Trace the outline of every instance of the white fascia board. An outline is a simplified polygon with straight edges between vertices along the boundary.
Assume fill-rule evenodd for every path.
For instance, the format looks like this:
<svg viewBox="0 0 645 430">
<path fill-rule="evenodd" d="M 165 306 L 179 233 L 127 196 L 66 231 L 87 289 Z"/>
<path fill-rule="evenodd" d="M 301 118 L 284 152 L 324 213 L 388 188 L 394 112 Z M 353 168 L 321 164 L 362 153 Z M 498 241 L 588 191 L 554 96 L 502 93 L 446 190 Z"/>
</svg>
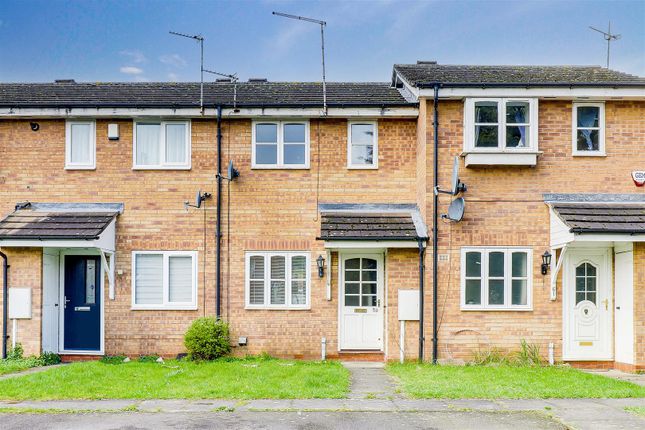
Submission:
<svg viewBox="0 0 645 430">
<path fill-rule="evenodd" d="M 632 234 L 610 233 L 586 233 L 580 234 L 576 233 L 574 236 L 574 241 L 577 242 L 645 242 L 645 234 Z"/>
<path fill-rule="evenodd" d="M 418 249 L 418 241 L 393 241 L 395 240 L 387 241 L 362 241 L 348 240 L 332 241 L 334 240 L 324 242 L 324 247 L 327 249 L 376 249 L 399 248 L 411 248 Z M 423 241 L 423 245 L 425 248 L 425 241 Z"/>
<path fill-rule="evenodd" d="M 532 97 L 562 99 L 570 100 L 574 99 L 579 100 L 599 100 L 628 99 L 645 100 L 645 88 L 636 88 L 624 87 L 620 88 L 602 87 L 536 87 L 526 88 L 520 87 L 502 88 L 498 87 L 480 88 L 472 88 L 445 87 L 439 89 L 439 97 L 442 99 L 460 99 L 470 97 Z M 418 97 L 425 98 L 434 98 L 434 93 L 433 89 L 424 89 L 418 90 Z"/>
<path fill-rule="evenodd" d="M 97 248 L 96 243 L 98 241 L 90 240 L 59 240 L 53 239 L 51 240 L 47 239 L 39 240 L 35 239 L 25 240 L 14 239 L 14 240 L 9 239 L 7 240 L 0 240 L 0 247 L 33 247 L 37 248 L 41 247 L 54 248 Z"/>
<path fill-rule="evenodd" d="M 203 115 L 198 108 L 69 108 L 0 108 L 0 118 L 32 118 L 36 117 L 57 118 L 143 118 L 147 117 L 182 118 L 214 118 L 218 115 L 215 108 L 205 108 Z M 338 108 L 330 107 L 327 115 L 323 115 L 322 110 L 317 108 L 241 108 L 236 111 L 227 108 L 222 110 L 222 117 L 227 119 L 232 118 L 264 118 L 286 117 L 313 118 L 322 116 L 340 118 L 364 118 L 397 117 L 414 118 L 418 117 L 418 107 L 392 107 L 378 108 L 368 107 Z"/>
</svg>

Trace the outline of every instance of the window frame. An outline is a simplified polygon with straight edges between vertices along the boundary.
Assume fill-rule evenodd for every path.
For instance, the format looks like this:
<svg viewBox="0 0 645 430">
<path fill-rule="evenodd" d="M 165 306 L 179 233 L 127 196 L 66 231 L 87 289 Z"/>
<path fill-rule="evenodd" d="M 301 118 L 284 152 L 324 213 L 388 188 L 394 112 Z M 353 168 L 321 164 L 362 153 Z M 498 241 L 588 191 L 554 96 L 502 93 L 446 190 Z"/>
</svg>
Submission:
<svg viewBox="0 0 645 430">
<path fill-rule="evenodd" d="M 311 262 L 310 252 L 304 251 L 247 251 L 245 254 L 245 309 L 286 310 L 307 310 L 311 309 Z M 274 256 L 282 256 L 286 258 L 285 267 L 285 304 L 280 304 L 272 305 L 270 293 L 271 280 L 270 275 L 270 259 Z M 250 304 L 250 265 L 251 257 L 262 256 L 264 259 L 264 304 Z M 293 305 L 291 300 L 292 276 L 292 258 L 298 256 L 305 257 L 306 272 L 305 277 L 306 299 L 304 304 Z"/>
<path fill-rule="evenodd" d="M 606 156 L 605 141 L 605 131 L 606 127 L 605 120 L 605 102 L 573 102 L 572 107 L 572 156 L 580 156 L 601 157 Z M 580 128 L 585 129 L 596 129 L 596 127 L 577 127 L 577 113 L 578 107 L 599 107 L 599 113 L 598 140 L 598 151 L 586 151 L 577 149 L 577 133 Z"/>
<path fill-rule="evenodd" d="M 532 97 L 489 97 L 487 98 L 466 98 L 464 102 L 464 152 L 469 153 L 501 153 L 505 154 L 526 153 L 534 153 L 538 152 L 538 111 L 539 99 Z M 497 103 L 498 109 L 498 120 L 496 124 L 498 128 L 498 147 L 475 147 L 475 104 L 478 102 L 493 102 Z M 524 102 L 529 104 L 528 139 L 528 146 L 524 147 L 506 147 L 506 132 L 507 126 L 512 126 L 515 124 L 506 122 L 506 105 L 510 102 Z"/>
<path fill-rule="evenodd" d="M 133 140 L 132 147 L 133 170 L 190 170 L 192 165 L 192 121 L 189 119 L 146 119 L 134 119 L 132 131 Z M 159 157 L 160 163 L 155 165 L 149 165 L 137 164 L 137 124 L 160 124 L 160 134 Z M 186 135 L 186 163 L 174 163 L 166 161 L 166 126 L 171 124 L 184 124 L 186 129 L 185 131 Z"/>
<path fill-rule="evenodd" d="M 252 141 L 251 168 L 254 169 L 299 169 L 301 170 L 310 168 L 310 121 L 305 119 L 284 120 L 268 119 L 264 120 L 256 119 L 252 121 Z M 305 127 L 305 164 L 284 164 L 284 131 L 283 129 L 285 124 L 303 124 Z M 277 153 L 276 164 L 262 164 L 256 163 L 256 124 L 277 124 Z M 286 143 L 286 145 L 293 144 L 299 143 Z"/>
<path fill-rule="evenodd" d="M 131 268 L 131 310 L 198 310 L 197 300 L 198 278 L 198 251 L 152 251 L 148 250 L 146 251 L 132 251 Z M 136 304 L 136 259 L 138 255 L 162 255 L 162 304 Z M 169 302 L 169 257 L 185 257 L 189 255 L 192 259 L 192 298 L 191 302 Z"/>
<path fill-rule="evenodd" d="M 65 170 L 96 170 L 96 120 L 78 120 L 74 119 L 72 120 L 66 120 L 66 127 L 65 132 L 66 136 L 65 153 Z M 72 134 L 72 125 L 90 125 L 90 163 L 72 163 L 71 158 Z"/>
<path fill-rule="evenodd" d="M 378 120 L 348 120 L 347 131 L 347 169 L 372 170 L 378 169 Z M 372 145 L 373 145 L 373 162 L 371 165 L 365 164 L 353 164 L 351 156 L 352 140 L 352 132 L 351 127 L 356 124 L 371 124 L 374 128 L 374 132 Z"/>
<path fill-rule="evenodd" d="M 533 249 L 525 247 L 494 247 L 462 247 L 461 252 L 460 287 L 461 291 L 460 296 L 460 310 L 465 311 L 533 311 L 532 295 L 533 291 Z M 489 291 L 488 282 L 490 278 L 488 275 L 489 271 L 489 254 L 493 252 L 504 252 L 504 290 L 505 304 L 501 305 L 492 305 L 488 304 L 489 297 L 488 295 Z M 475 305 L 465 303 L 466 271 L 466 254 L 470 252 L 479 252 L 481 255 L 481 269 L 480 277 L 469 277 L 469 279 L 481 278 L 481 304 Z M 527 255 L 527 272 L 526 276 L 527 286 L 527 301 L 526 305 L 512 305 L 512 280 L 523 279 L 523 277 L 514 277 L 512 273 L 512 254 L 515 252 L 525 252 Z"/>
</svg>

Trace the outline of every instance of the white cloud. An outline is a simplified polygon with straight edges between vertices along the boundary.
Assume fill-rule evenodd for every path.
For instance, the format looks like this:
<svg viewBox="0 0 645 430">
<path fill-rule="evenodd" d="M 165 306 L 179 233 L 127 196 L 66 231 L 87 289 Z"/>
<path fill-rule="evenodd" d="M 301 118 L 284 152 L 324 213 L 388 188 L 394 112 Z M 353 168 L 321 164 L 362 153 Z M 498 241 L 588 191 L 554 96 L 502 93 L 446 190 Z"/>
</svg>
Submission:
<svg viewBox="0 0 645 430">
<path fill-rule="evenodd" d="M 159 57 L 159 61 L 162 63 L 172 67 L 181 68 L 186 67 L 187 63 L 180 55 L 176 54 L 167 54 Z"/>
<path fill-rule="evenodd" d="M 141 75 L 144 71 L 140 68 L 132 66 L 123 66 L 120 68 L 120 72 L 124 74 L 131 75 Z"/>
<path fill-rule="evenodd" d="M 146 57 L 141 51 L 137 50 L 124 50 L 119 52 L 120 55 L 129 58 L 131 62 L 139 64 L 147 62 L 147 58 Z"/>
<path fill-rule="evenodd" d="M 173 72 L 169 73 L 168 74 L 168 79 L 171 81 L 177 81 L 178 79 L 178 75 L 175 73 L 171 73 Z"/>
</svg>

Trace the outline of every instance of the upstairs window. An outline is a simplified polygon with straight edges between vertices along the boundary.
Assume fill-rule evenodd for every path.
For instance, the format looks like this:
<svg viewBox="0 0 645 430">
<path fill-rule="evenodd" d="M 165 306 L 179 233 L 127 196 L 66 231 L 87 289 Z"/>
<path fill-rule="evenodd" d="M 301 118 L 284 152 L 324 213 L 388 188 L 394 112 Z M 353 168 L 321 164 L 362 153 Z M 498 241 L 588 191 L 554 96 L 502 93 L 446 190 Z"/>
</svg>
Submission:
<svg viewBox="0 0 645 430">
<path fill-rule="evenodd" d="M 65 168 L 69 170 L 78 169 L 96 169 L 95 153 L 96 143 L 95 121 L 67 121 L 66 126 L 66 151 Z"/>
<path fill-rule="evenodd" d="M 251 308 L 303 309 L 309 309 L 309 281 L 310 277 L 309 264 L 309 253 L 293 252 L 249 252 L 246 256 L 246 307 Z"/>
<path fill-rule="evenodd" d="M 286 168 L 305 169 L 309 168 L 309 123 L 305 121 L 258 121 L 253 123 L 252 140 L 252 168 Z"/>
<path fill-rule="evenodd" d="M 348 126 L 348 168 L 353 169 L 374 169 L 378 168 L 378 134 L 377 123 L 374 121 L 349 121 Z"/>
<path fill-rule="evenodd" d="M 601 156 L 605 155 L 604 137 L 604 103 L 573 103 L 573 155 L 578 156 Z"/>
<path fill-rule="evenodd" d="M 531 249 L 509 248 L 462 248 L 462 269 L 462 298 L 461 307 L 465 310 L 531 310 L 532 253 Z"/>
<path fill-rule="evenodd" d="M 134 124 L 134 169 L 190 169 L 191 158 L 190 121 L 141 121 Z"/>
<path fill-rule="evenodd" d="M 529 151 L 533 152 L 537 151 L 537 99 L 523 99 L 497 98 L 495 99 L 467 99 L 465 103 L 465 125 L 464 146 L 465 152 L 514 152 Z"/>
</svg>

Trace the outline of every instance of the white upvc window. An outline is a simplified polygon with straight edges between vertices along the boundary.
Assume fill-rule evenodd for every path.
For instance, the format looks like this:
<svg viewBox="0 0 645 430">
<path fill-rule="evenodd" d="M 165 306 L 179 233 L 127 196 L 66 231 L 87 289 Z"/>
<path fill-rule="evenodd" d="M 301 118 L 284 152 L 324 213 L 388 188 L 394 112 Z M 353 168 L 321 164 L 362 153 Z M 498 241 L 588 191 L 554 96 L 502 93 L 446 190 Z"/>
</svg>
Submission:
<svg viewBox="0 0 645 430">
<path fill-rule="evenodd" d="M 572 154 L 575 156 L 605 156 L 605 107 L 604 103 L 588 103 L 573 103 L 572 122 Z"/>
<path fill-rule="evenodd" d="M 310 254 L 306 252 L 246 252 L 246 259 L 245 281 L 246 289 L 246 307 L 250 309 L 256 308 L 263 309 L 310 309 Z"/>
<path fill-rule="evenodd" d="M 187 120 L 180 121 L 146 120 L 135 120 L 133 129 L 133 169 L 158 169 L 185 170 L 191 168 L 191 122 Z"/>
<path fill-rule="evenodd" d="M 80 170 L 86 169 L 87 170 L 96 168 L 96 136 L 95 121 L 68 120 L 66 123 L 66 145 L 65 168 L 69 170 L 79 169 Z"/>
<path fill-rule="evenodd" d="M 309 169 L 309 121 L 262 121 L 258 120 L 252 122 L 252 168 L 263 169 Z"/>
<path fill-rule="evenodd" d="M 461 310 L 532 310 L 532 252 L 531 248 L 473 247 L 461 249 Z"/>
<path fill-rule="evenodd" d="M 534 98 L 470 98 L 465 100 L 464 133 L 464 152 L 473 152 L 512 153 L 523 152 L 535 152 L 539 149 L 537 140 L 538 132 L 538 100 Z"/>
<path fill-rule="evenodd" d="M 197 252 L 193 251 L 133 251 L 132 256 L 132 309 L 141 310 L 197 310 Z"/>
<path fill-rule="evenodd" d="M 378 125 L 376 121 L 348 121 L 348 136 L 347 159 L 347 167 L 350 169 L 378 169 Z"/>
</svg>

